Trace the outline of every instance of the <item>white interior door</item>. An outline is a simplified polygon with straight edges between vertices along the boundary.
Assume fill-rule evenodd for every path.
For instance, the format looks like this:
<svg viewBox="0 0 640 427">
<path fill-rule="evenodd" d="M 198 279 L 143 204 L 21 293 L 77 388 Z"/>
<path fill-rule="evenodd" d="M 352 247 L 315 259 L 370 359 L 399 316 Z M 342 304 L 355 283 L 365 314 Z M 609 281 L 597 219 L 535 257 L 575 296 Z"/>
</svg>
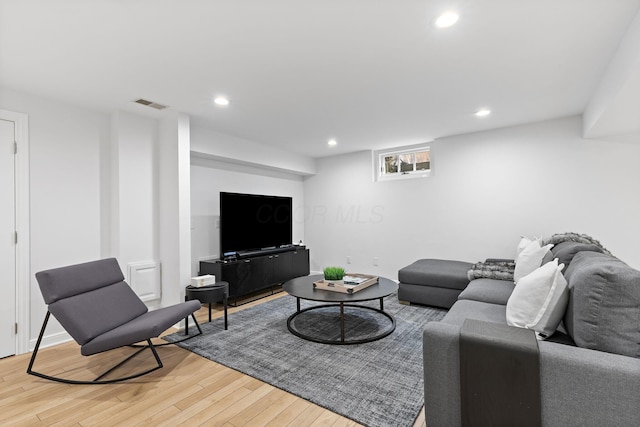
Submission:
<svg viewBox="0 0 640 427">
<path fill-rule="evenodd" d="M 15 232 L 16 228 L 15 219 L 15 157 L 14 150 L 15 126 L 14 122 L 0 119 L 0 358 L 15 354 L 16 350 L 16 337 L 15 333 L 16 315 L 16 253 Z"/>
</svg>

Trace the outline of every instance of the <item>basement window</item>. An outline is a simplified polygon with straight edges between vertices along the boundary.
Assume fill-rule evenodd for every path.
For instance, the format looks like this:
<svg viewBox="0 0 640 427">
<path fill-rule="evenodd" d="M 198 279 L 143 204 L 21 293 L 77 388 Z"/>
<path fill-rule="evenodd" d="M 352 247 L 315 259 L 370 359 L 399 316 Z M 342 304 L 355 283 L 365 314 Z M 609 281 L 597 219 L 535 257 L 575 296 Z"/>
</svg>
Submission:
<svg viewBox="0 0 640 427">
<path fill-rule="evenodd" d="M 406 147 L 398 149 L 388 150 L 383 150 L 375 152 L 374 159 L 376 173 L 375 178 L 379 181 L 410 178 L 427 177 L 431 175 L 431 156 L 430 147 L 422 145 L 420 146 Z"/>
</svg>

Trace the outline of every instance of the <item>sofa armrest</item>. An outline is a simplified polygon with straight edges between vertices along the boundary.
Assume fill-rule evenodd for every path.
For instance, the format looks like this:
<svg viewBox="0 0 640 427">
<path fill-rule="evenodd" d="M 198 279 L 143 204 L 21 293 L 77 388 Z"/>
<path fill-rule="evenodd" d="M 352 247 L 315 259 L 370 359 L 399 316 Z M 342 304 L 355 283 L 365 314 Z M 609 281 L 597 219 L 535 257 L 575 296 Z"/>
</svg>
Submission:
<svg viewBox="0 0 640 427">
<path fill-rule="evenodd" d="M 566 426 L 570 425 L 591 426 L 613 425 L 618 426 L 640 426 L 640 359 L 549 342 L 539 341 L 543 422 L 544 426 Z"/>
<path fill-rule="evenodd" d="M 510 326 L 506 324 L 466 319 L 460 329 L 460 368 L 461 416 L 463 425 L 498 425 L 541 426 L 541 399 L 538 342 L 534 331 Z"/>
<path fill-rule="evenodd" d="M 640 359 L 544 341 L 539 341 L 542 422 L 543 426 L 601 426 L 605 425 L 628 426 L 639 426 L 640 420 Z M 423 332 L 423 355 L 426 423 L 429 427 L 461 425 L 460 399 L 459 344 L 460 326 L 439 322 L 429 322 Z"/>
<path fill-rule="evenodd" d="M 423 332 L 424 397 L 425 401 L 425 413 L 426 423 L 429 427 L 448 426 L 457 426 L 461 424 L 460 400 L 459 342 L 460 326 L 435 321 L 427 324 Z"/>
</svg>

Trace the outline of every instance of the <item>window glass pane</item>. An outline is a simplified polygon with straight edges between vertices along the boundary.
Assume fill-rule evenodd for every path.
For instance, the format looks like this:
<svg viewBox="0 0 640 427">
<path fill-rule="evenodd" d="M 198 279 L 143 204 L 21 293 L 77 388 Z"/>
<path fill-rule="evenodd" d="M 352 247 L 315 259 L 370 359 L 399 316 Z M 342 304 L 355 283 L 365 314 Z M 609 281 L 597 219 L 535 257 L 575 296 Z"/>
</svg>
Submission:
<svg viewBox="0 0 640 427">
<path fill-rule="evenodd" d="M 386 174 L 393 173 L 397 173 L 398 171 L 398 156 L 396 155 L 386 155 L 388 156 L 384 156 L 384 173 Z"/>
<path fill-rule="evenodd" d="M 421 152 L 415 153 L 416 159 L 416 170 L 430 170 L 430 152 L 428 151 L 425 151 Z"/>
<path fill-rule="evenodd" d="M 400 171 L 403 172 L 410 172 L 414 171 L 414 161 L 415 157 L 413 153 L 409 153 L 411 154 L 403 154 L 399 156 L 400 160 Z"/>
<path fill-rule="evenodd" d="M 399 179 L 425 177 L 430 176 L 431 169 L 430 148 L 425 146 L 417 147 L 405 147 L 396 151 L 390 151 L 378 152 L 376 157 L 377 161 L 374 165 L 377 169 L 376 173 L 377 179 L 386 180 L 395 180 Z"/>
</svg>

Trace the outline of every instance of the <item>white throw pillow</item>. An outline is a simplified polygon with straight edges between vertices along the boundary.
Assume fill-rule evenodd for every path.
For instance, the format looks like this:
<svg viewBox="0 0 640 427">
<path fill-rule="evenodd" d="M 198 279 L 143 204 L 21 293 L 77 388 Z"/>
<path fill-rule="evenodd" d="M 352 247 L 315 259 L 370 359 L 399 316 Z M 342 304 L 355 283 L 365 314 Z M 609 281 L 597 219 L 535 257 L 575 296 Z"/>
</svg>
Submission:
<svg viewBox="0 0 640 427">
<path fill-rule="evenodd" d="M 514 278 L 514 282 L 517 284 L 519 280 L 541 266 L 542 261 L 545 256 L 553 246 L 553 244 L 549 244 L 541 247 L 538 240 L 534 240 L 524 247 L 515 261 Z"/>
<path fill-rule="evenodd" d="M 565 313 L 568 302 L 569 294 L 567 282 L 562 273 L 565 264 L 558 265 L 558 259 L 556 258 L 522 278 L 514 289 L 506 305 L 506 316 L 508 325 L 535 330 L 544 336 L 550 336 L 555 332 Z"/>
<path fill-rule="evenodd" d="M 535 242 L 533 241 L 538 242 L 539 246 L 541 246 L 541 239 L 539 238 L 530 238 L 526 236 L 521 236 L 521 238 L 516 249 L 516 254 L 513 260 L 517 260 L 520 255 L 520 254 L 530 243 Z"/>
</svg>

